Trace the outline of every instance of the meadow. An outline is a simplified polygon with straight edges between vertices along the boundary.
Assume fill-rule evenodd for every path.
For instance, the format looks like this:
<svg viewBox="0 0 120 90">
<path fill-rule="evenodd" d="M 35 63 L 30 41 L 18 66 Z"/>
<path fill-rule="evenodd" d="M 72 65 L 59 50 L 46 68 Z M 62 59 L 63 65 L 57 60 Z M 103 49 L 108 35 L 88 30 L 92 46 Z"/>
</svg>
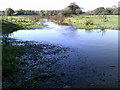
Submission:
<svg viewBox="0 0 120 90">
<path fill-rule="evenodd" d="M 41 17 L 37 16 L 3 16 L 2 19 L 2 32 L 3 34 L 10 33 L 14 31 L 19 29 L 23 29 L 28 28 L 26 29 L 39 28 L 43 27 L 46 25 L 35 23 L 39 21 L 40 21 Z"/>
<path fill-rule="evenodd" d="M 72 24 L 73 26 L 73 28 L 84 29 L 118 29 L 116 30 L 120 29 L 120 27 L 118 27 L 118 17 L 120 16 L 116 15 L 78 15 L 80 16 L 76 16 L 65 18 L 63 22 L 66 23 Z"/>
</svg>

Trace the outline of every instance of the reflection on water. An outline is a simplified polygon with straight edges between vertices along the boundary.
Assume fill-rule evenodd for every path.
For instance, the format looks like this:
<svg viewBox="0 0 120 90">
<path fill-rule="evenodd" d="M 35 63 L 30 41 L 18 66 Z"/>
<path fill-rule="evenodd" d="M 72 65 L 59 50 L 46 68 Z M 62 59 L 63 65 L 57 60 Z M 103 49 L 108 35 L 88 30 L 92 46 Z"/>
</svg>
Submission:
<svg viewBox="0 0 120 90">
<path fill-rule="evenodd" d="M 66 70 L 64 70 L 62 68 L 58 71 L 62 71 L 62 69 L 64 72 L 68 71 L 66 69 L 70 70 L 70 68 L 76 66 L 76 70 L 74 70 L 71 72 L 69 72 L 66 78 L 69 78 L 73 84 L 72 83 L 72 87 L 80 87 L 80 83 L 83 87 L 88 86 L 90 85 L 87 85 L 91 82 L 93 82 L 92 85 L 96 84 L 97 86 L 95 87 L 111 87 L 109 86 L 117 87 L 117 82 L 118 66 L 118 31 L 116 30 L 96 29 L 91 30 L 79 29 L 75 29 L 70 27 L 72 26 L 65 26 L 59 25 L 49 21 L 45 21 L 47 22 L 44 24 L 48 25 L 48 27 L 40 29 L 22 30 L 20 30 L 16 31 L 9 35 L 9 37 L 15 38 L 18 39 L 25 41 L 26 40 L 30 41 L 33 40 L 42 42 L 41 41 L 49 42 L 53 44 L 58 44 L 67 47 L 69 47 L 76 50 L 77 54 L 77 58 L 73 53 L 69 59 L 70 60 L 58 62 L 68 65 L 64 68 Z M 80 62 L 84 62 L 85 69 L 87 69 L 87 71 L 82 71 L 84 72 L 79 71 L 81 68 L 82 63 Z M 101 76 L 98 75 L 102 73 L 102 74 L 105 73 L 105 75 Z M 115 68 L 111 68 L 112 65 L 116 67 Z M 83 60 L 83 56 L 87 58 Z M 64 67 L 64 66 L 65 65 L 61 66 Z M 70 67 L 66 67 L 69 66 L 71 66 Z M 78 80 L 73 80 L 76 79 Z"/>
<path fill-rule="evenodd" d="M 102 35 L 100 36 L 104 36 L 106 34 L 107 30 L 105 29 L 100 29 L 96 31 Z M 90 33 L 94 31 L 94 29 L 85 29 L 86 32 Z"/>
</svg>

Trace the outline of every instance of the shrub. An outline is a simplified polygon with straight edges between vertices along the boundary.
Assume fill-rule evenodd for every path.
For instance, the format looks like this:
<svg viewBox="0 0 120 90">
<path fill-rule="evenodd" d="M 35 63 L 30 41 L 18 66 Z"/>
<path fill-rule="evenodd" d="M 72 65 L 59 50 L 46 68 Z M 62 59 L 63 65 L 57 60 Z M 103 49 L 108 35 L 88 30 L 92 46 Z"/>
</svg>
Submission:
<svg viewBox="0 0 120 90">
<path fill-rule="evenodd" d="M 5 14 L 8 16 L 12 16 L 14 14 L 14 10 L 10 8 L 8 8 L 5 10 Z"/>
<path fill-rule="evenodd" d="M 86 25 L 93 25 L 94 24 L 92 20 L 87 20 L 83 23 Z"/>
</svg>

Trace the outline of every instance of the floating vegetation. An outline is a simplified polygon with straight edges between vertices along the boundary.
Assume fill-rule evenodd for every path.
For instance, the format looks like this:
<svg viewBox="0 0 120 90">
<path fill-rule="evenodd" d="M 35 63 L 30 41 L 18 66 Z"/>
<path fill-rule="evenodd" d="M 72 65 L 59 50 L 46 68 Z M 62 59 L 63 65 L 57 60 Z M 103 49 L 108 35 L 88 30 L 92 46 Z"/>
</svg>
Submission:
<svg viewBox="0 0 120 90">
<path fill-rule="evenodd" d="M 9 45 L 14 48 L 15 47 L 17 47 L 16 52 L 18 52 L 15 59 L 11 59 L 11 61 L 14 60 L 13 64 L 11 64 L 13 62 L 9 62 L 13 67 L 14 64 L 14 68 L 13 68 L 8 68 L 13 70 L 8 70 L 13 72 L 8 74 L 4 73 L 6 75 L 4 76 L 3 74 L 3 88 L 9 88 L 11 87 L 13 88 L 20 87 L 18 88 L 22 87 L 26 88 L 27 87 L 33 87 L 38 86 L 36 87 L 41 87 L 42 83 L 46 81 L 52 77 L 56 76 L 55 75 L 52 70 L 54 64 L 58 61 L 64 58 L 64 57 L 66 58 L 65 54 L 64 53 L 70 49 L 62 47 L 61 46 L 57 46 L 50 44 L 44 44 L 39 42 L 31 41 L 21 41 L 13 39 L 9 39 Z M 7 69 L 5 68 L 9 66 L 4 66 L 8 63 L 7 60 L 4 65 L 3 70 L 5 70 Z M 62 72 L 61 75 L 65 75 L 66 74 Z M 3 57 L 3 59 L 6 59 L 6 57 Z M 14 69 L 15 67 L 17 70 L 15 71 Z M 56 66 L 59 67 L 60 67 L 60 65 Z M 5 46 L 5 44 L 2 45 Z M 39 84 L 39 85 L 37 84 L 38 82 Z M 4 48 L 3 51 L 5 50 Z M 19 49 L 19 53 L 18 51 Z M 19 48 L 20 47 L 22 48 Z"/>
</svg>

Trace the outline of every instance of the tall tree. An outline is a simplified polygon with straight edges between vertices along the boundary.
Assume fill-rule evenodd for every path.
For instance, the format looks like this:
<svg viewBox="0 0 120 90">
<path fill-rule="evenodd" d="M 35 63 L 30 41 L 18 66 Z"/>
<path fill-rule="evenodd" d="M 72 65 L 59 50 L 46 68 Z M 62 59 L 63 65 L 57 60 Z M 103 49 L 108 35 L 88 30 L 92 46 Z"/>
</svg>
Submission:
<svg viewBox="0 0 120 90">
<path fill-rule="evenodd" d="M 71 2 L 69 6 L 68 6 L 64 9 L 63 9 L 61 13 L 65 16 L 69 16 L 73 14 L 76 15 L 83 13 L 82 12 L 81 8 L 74 2 L 72 4 Z"/>
<path fill-rule="evenodd" d="M 8 8 L 5 10 L 5 14 L 8 16 L 10 16 L 14 15 L 14 10 L 10 8 Z"/>
<path fill-rule="evenodd" d="M 98 9 L 97 7 L 94 11 L 95 16 L 96 15 L 100 15 L 105 13 L 105 8 L 103 7 L 99 7 Z"/>
<path fill-rule="evenodd" d="M 17 12 L 17 15 L 24 15 L 25 11 L 21 9 L 20 8 Z"/>
</svg>

